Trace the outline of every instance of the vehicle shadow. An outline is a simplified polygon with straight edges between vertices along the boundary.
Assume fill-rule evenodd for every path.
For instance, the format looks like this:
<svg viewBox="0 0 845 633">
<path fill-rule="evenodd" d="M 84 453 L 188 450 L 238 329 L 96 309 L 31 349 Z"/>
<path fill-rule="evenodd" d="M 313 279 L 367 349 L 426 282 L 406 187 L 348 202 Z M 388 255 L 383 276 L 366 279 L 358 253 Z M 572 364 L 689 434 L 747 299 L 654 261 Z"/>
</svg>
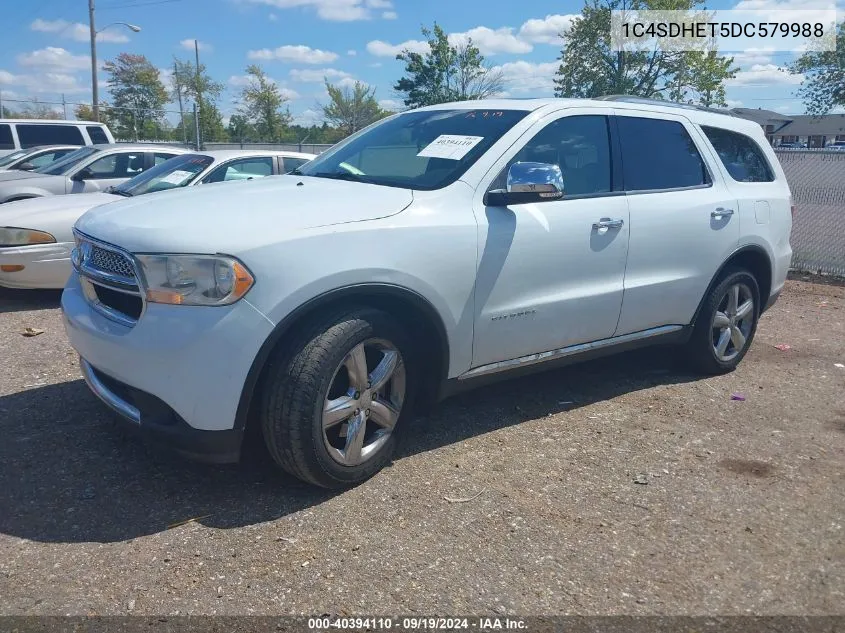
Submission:
<svg viewBox="0 0 845 633">
<path fill-rule="evenodd" d="M 24 290 L 0 288 L 0 313 L 28 311 L 55 308 L 59 306 L 62 290 Z"/>
<path fill-rule="evenodd" d="M 0 397 L 0 515 L 0 533 L 42 542 L 116 542 L 162 531 L 175 524 L 192 518 L 207 526 L 225 529 L 269 521 L 324 502 L 337 493 L 313 488 L 275 469 L 261 451 L 247 450 L 242 464 L 222 467 L 192 463 L 120 432 L 109 413 L 79 379 Z M 691 381 L 693 377 L 673 371 L 670 354 L 645 350 L 480 388 L 442 403 L 430 415 L 415 419 L 404 439 L 396 459 L 431 450 L 548 414 L 572 409 L 659 384 Z"/>
</svg>

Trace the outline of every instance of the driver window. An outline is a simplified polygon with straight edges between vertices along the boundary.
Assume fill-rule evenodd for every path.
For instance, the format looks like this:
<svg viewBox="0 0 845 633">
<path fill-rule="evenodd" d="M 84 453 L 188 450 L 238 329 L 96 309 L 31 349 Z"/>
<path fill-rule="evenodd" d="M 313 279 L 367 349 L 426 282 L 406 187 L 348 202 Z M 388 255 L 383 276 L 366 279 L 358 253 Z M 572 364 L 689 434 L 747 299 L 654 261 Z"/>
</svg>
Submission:
<svg viewBox="0 0 845 633">
<path fill-rule="evenodd" d="M 254 157 L 245 159 L 233 161 L 219 167 L 210 174 L 204 181 L 204 183 L 212 183 L 235 180 L 246 180 L 264 177 L 272 175 L 273 171 L 272 163 L 273 157 Z"/>
<path fill-rule="evenodd" d="M 565 197 L 611 192 L 611 159 L 607 117 L 600 115 L 584 115 L 563 117 L 549 124 L 533 137 L 512 159 L 492 183 L 490 190 L 501 190 L 506 188 L 508 168 L 516 162 L 538 162 L 558 165 L 563 175 Z"/>
<path fill-rule="evenodd" d="M 131 178 L 144 170 L 144 153 L 113 153 L 92 162 L 87 169 L 92 179 L 127 178 Z"/>
</svg>

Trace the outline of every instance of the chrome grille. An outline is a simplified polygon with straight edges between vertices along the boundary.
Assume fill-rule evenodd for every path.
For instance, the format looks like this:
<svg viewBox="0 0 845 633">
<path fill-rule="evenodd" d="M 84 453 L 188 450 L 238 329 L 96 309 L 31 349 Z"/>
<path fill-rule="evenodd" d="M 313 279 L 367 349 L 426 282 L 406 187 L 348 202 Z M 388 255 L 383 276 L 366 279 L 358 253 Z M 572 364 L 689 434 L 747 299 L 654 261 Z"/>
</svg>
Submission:
<svg viewBox="0 0 845 633">
<path fill-rule="evenodd" d="M 135 274 L 134 269 L 130 261 L 122 254 L 93 245 L 88 262 L 94 267 L 109 273 L 119 275 L 131 279 L 135 279 Z"/>
</svg>

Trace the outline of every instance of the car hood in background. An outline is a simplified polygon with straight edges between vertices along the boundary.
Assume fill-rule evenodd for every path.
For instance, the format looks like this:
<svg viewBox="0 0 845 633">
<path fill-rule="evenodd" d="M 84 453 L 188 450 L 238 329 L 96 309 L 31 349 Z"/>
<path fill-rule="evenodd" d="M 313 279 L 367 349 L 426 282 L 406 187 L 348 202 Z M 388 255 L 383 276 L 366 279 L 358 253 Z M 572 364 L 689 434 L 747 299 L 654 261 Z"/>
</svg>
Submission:
<svg viewBox="0 0 845 633">
<path fill-rule="evenodd" d="M 406 189 L 361 183 L 300 176 L 274 176 L 251 181 L 194 186 L 177 191 L 149 194 L 99 207 L 82 216 L 75 226 L 85 234 L 134 252 L 238 253 L 270 243 L 283 241 L 299 230 L 381 218 L 399 213 L 414 201 L 412 192 Z"/>
<path fill-rule="evenodd" d="M 45 231 L 53 235 L 59 243 L 73 241 L 72 228 L 81 215 L 94 207 L 122 199 L 117 195 L 99 192 L 60 196 L 49 196 L 6 203 L 0 206 L 0 226 L 24 228 Z"/>
</svg>

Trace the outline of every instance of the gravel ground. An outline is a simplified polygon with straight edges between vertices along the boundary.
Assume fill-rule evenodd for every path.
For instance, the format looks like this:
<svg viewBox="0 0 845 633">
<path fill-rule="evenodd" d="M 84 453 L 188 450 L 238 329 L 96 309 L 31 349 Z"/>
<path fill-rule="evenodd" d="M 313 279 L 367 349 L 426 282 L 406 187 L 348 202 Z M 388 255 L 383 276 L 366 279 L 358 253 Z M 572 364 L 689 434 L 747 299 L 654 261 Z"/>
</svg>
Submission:
<svg viewBox="0 0 845 633">
<path fill-rule="evenodd" d="M 791 280 L 781 301 L 762 320 L 752 349 L 735 374 L 703 380 L 677 371 L 666 352 L 647 350 L 496 385 L 449 400 L 411 428 L 393 465 L 362 486 L 339 494 L 312 489 L 272 470 L 258 456 L 239 466 L 215 467 L 192 464 L 123 436 L 80 379 L 76 360 L 64 337 L 55 293 L 0 292 L 0 613 L 7 614 L 602 614 L 845 614 L 845 369 L 834 366 L 845 361 L 845 288 Z M 28 326 L 45 331 L 32 339 L 20 335 Z M 731 401 L 733 392 L 745 394 L 746 401 Z"/>
</svg>

